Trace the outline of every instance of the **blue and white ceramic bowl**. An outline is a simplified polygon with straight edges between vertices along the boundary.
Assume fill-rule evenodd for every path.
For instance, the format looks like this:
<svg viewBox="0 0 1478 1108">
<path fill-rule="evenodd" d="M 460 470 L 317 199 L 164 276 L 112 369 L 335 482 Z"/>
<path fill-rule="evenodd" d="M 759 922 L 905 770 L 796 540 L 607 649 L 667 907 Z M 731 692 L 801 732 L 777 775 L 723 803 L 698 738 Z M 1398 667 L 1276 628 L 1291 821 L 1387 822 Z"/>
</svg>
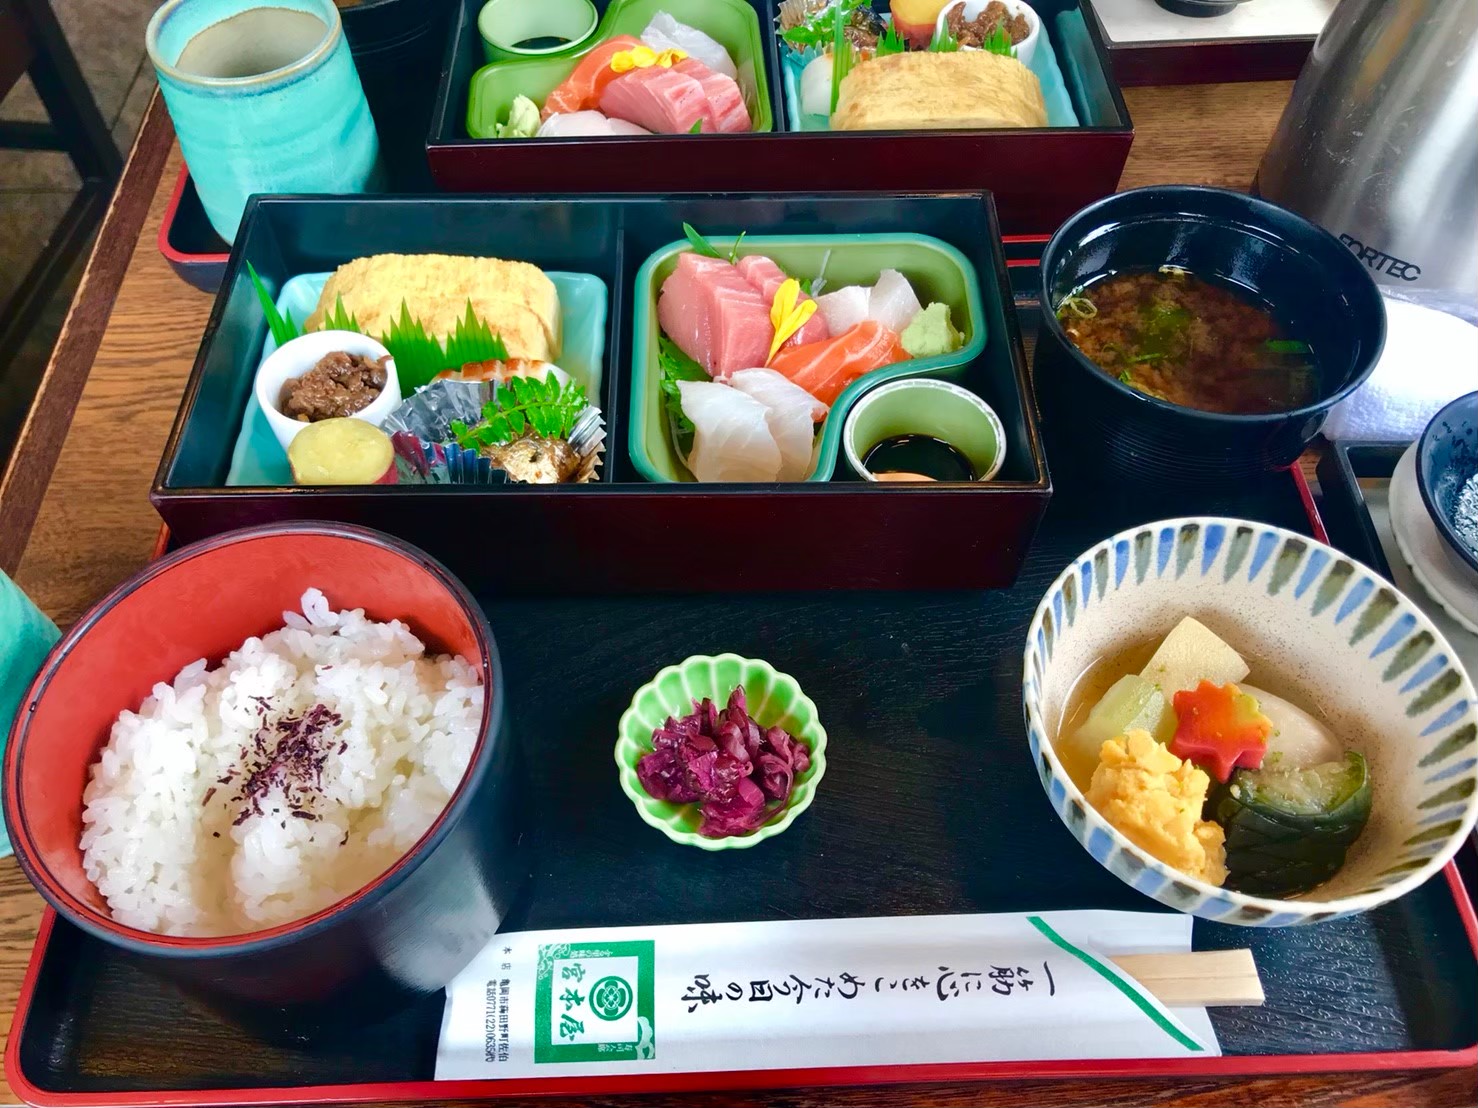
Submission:
<svg viewBox="0 0 1478 1108">
<path fill-rule="evenodd" d="M 1023 695 L 1031 753 L 1044 789 L 1060 818 L 1097 861 L 1134 888 L 1173 908 L 1206 918 L 1240 925 L 1279 926 L 1320 922 L 1369 910 L 1422 884 L 1450 860 L 1478 820 L 1478 698 L 1454 651 L 1420 609 L 1375 572 L 1315 540 L 1268 525 L 1200 516 L 1144 525 L 1108 538 L 1073 560 L 1048 590 L 1030 625 L 1024 659 Z M 1075 681 L 1092 663 L 1129 645 L 1165 635 L 1185 615 L 1195 616 L 1253 661 L 1254 672 L 1271 670 L 1315 701 L 1337 733 L 1367 757 L 1372 771 L 1372 817 L 1339 874 L 1303 898 L 1284 900 L 1246 896 L 1187 877 L 1132 844 L 1094 811 L 1065 771 L 1051 745 Z"/>
</svg>

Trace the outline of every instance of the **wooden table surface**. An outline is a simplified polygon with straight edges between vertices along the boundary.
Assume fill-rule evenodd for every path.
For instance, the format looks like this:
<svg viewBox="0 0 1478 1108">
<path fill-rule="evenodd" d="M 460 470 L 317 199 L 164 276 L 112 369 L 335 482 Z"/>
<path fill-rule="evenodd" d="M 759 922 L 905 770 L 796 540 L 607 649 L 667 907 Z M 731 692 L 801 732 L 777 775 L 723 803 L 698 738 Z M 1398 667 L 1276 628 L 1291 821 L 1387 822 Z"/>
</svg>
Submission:
<svg viewBox="0 0 1478 1108">
<path fill-rule="evenodd" d="M 0 564 L 62 627 L 70 624 L 108 589 L 148 561 L 161 525 L 146 497 L 214 298 L 183 284 L 156 250 L 156 236 L 180 161 L 167 116 L 157 98 L 146 120 L 15 457 L 0 486 Z M 647 1105 L 835 1104 L 1024 1105 L 1084 1104 L 1453 1106 L 1478 1104 L 1478 1069 L 1425 1073 L 1377 1073 L 1215 1080 L 1013 1081 L 986 1085 L 926 1086 L 641 1099 Z M 1247 188 L 1292 86 L 1272 83 L 1125 90 L 1137 134 L 1121 188 L 1171 181 Z M 12 1012 L 42 905 L 12 859 L 0 863 L 0 1011 Z M 0 1097 L 15 1102 L 8 1087 L 0 1086 Z"/>
</svg>

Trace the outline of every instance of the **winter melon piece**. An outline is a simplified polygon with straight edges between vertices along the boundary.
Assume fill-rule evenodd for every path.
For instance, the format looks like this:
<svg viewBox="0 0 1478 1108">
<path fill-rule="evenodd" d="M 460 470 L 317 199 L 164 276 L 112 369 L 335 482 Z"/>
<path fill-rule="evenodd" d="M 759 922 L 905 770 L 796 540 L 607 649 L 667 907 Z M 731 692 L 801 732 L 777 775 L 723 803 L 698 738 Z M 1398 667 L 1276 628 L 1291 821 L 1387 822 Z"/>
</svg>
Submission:
<svg viewBox="0 0 1478 1108">
<path fill-rule="evenodd" d="M 1203 679 L 1219 686 L 1244 680 L 1251 669 L 1234 649 L 1194 618 L 1187 616 L 1164 639 L 1141 675 L 1159 687 L 1167 700 L 1172 700 L 1176 692 L 1196 688 Z"/>
</svg>

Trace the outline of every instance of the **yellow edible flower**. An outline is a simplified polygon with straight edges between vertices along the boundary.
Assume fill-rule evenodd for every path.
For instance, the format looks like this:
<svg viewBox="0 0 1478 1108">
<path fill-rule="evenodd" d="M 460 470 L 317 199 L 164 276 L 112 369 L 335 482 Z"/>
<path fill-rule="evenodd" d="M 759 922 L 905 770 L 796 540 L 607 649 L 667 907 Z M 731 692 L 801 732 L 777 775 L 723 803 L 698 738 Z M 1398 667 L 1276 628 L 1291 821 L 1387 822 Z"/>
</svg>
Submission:
<svg viewBox="0 0 1478 1108">
<path fill-rule="evenodd" d="M 817 309 L 816 301 L 809 299 L 801 300 L 799 282 L 793 278 L 787 278 L 776 290 L 770 314 L 770 319 L 775 332 L 766 362 L 767 366 L 781 346 L 805 325 Z"/>
<path fill-rule="evenodd" d="M 1087 795 L 1088 801 L 1111 825 L 1152 856 L 1189 876 L 1219 886 L 1226 880 L 1224 831 L 1217 823 L 1200 819 L 1210 782 L 1208 775 L 1189 761 L 1183 761 L 1144 730 L 1134 729 L 1120 737 L 1104 741 Z"/>
<path fill-rule="evenodd" d="M 657 66 L 668 69 L 676 62 L 684 59 L 688 56 L 686 52 L 679 49 L 668 49 L 658 53 L 647 46 L 643 45 L 635 47 L 630 50 L 617 52 L 611 59 L 610 68 L 613 72 L 620 73 Z"/>
</svg>

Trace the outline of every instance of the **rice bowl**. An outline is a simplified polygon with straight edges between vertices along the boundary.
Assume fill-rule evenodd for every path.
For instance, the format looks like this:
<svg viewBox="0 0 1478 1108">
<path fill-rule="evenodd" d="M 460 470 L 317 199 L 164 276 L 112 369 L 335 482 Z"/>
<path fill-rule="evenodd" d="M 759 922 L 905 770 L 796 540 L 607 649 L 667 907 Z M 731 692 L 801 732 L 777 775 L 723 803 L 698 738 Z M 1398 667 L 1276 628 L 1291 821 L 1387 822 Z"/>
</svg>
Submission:
<svg viewBox="0 0 1478 1108">
<path fill-rule="evenodd" d="M 428 656 L 424 646 L 400 620 L 377 624 L 360 610 L 334 612 L 322 592 L 312 587 L 302 597 L 302 613 L 284 612 L 284 628 L 246 641 L 214 669 L 203 658 L 183 668 L 171 683 L 159 683 L 138 711 L 122 711 L 85 788 L 81 842 L 86 873 L 103 895 L 116 921 L 141 930 L 183 936 L 231 935 L 267 928 L 313 914 L 371 882 L 417 842 L 444 808 L 467 769 L 482 714 L 483 688 L 475 670 L 460 656 Z"/>
</svg>

